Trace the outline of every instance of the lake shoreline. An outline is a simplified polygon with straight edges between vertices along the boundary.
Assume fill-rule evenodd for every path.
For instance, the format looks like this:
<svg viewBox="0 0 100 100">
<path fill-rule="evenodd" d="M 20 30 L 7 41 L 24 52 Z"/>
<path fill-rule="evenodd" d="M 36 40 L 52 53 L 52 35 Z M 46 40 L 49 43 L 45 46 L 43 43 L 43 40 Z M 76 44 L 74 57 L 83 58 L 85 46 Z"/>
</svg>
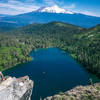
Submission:
<svg viewBox="0 0 100 100">
<path fill-rule="evenodd" d="M 32 51 L 36 52 L 38 50 L 44 49 L 55 48 L 59 49 L 64 53 L 69 53 L 70 56 L 77 62 L 81 65 L 83 66 L 81 67 L 84 67 L 88 73 L 92 74 L 98 78 L 99 79 L 100 79 L 96 74 L 91 72 L 91 70 L 87 69 L 81 62 L 70 54 L 71 53 L 61 48 L 55 47 L 47 47 L 45 48 L 37 48 L 33 50 L 30 51 L 29 55 L 31 58 L 31 60 L 21 63 L 16 64 L 13 66 L 2 70 L 0 70 L 4 72 L 18 66 L 19 65 L 21 65 L 29 62 L 33 60 L 34 57 L 30 56 L 30 54 Z"/>
</svg>

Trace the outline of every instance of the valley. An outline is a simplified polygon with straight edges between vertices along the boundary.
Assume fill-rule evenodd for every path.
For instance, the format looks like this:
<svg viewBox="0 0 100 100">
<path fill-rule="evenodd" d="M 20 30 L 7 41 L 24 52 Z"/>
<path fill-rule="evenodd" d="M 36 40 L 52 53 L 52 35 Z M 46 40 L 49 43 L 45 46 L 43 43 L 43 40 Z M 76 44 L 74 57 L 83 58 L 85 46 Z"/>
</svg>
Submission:
<svg viewBox="0 0 100 100">
<path fill-rule="evenodd" d="M 3 69 L 13 66 L 18 63 L 18 64 L 23 62 L 31 60 L 31 59 L 29 56 L 29 54 L 32 49 L 34 50 L 37 48 L 41 48 L 56 47 L 68 52 L 69 52 L 72 57 L 77 60 L 84 65 L 85 68 L 89 71 L 99 76 L 100 74 L 99 72 L 100 68 L 99 69 L 100 61 L 99 63 L 100 58 L 99 53 L 100 55 L 100 48 L 99 46 L 100 38 L 99 30 L 100 32 L 100 27 L 98 24 L 97 26 L 90 29 L 86 29 L 76 26 L 69 24 L 58 22 L 50 22 L 52 23 L 44 24 L 35 24 L 27 26 L 22 28 L 16 29 L 12 31 L 6 32 L 0 34 L 0 47 L 1 45 L 0 52 L 0 59 L 2 59 L 0 63 L 0 68 Z M 11 50 L 11 46 L 13 51 L 12 53 Z M 4 53 L 7 53 L 5 57 L 4 54 Z M 9 54 L 10 51 L 12 54 Z M 4 52 L 2 52 L 2 48 Z M 14 57 L 15 59 L 12 58 Z M 12 63 L 15 62 L 17 63 Z M 6 50 L 7 48 L 7 52 Z M 10 61 L 10 65 L 9 63 Z M 6 59 L 8 60 L 5 60 Z"/>
</svg>

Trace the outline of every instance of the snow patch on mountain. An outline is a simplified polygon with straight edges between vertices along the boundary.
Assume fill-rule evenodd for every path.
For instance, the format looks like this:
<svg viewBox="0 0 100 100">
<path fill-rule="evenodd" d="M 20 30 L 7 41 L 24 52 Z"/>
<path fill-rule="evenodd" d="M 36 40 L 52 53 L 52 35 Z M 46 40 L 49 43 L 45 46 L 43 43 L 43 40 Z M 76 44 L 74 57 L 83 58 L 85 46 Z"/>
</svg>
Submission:
<svg viewBox="0 0 100 100">
<path fill-rule="evenodd" d="M 75 14 L 72 12 L 59 7 L 56 5 L 49 7 L 44 7 L 40 8 L 37 10 L 35 11 L 37 12 L 41 12 L 54 13 L 58 13 L 71 14 Z"/>
</svg>

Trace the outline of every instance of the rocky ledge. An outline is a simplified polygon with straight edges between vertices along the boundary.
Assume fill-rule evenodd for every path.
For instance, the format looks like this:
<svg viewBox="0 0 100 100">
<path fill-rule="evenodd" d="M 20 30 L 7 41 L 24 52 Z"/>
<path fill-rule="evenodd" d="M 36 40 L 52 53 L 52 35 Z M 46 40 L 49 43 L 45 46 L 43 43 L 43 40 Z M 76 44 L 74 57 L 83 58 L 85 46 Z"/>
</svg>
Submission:
<svg viewBox="0 0 100 100">
<path fill-rule="evenodd" d="M 79 86 L 75 88 L 74 88 L 71 90 L 64 93 L 60 93 L 57 95 L 45 98 L 44 100 L 100 100 L 100 83 L 96 83 L 96 84 L 88 86 Z"/>
<path fill-rule="evenodd" d="M 8 77 L 3 81 L 0 83 L 0 100 L 31 100 L 32 91 L 33 87 L 33 81 L 28 79 L 30 78 L 27 76 L 24 77 L 18 78 L 12 77 Z"/>
</svg>

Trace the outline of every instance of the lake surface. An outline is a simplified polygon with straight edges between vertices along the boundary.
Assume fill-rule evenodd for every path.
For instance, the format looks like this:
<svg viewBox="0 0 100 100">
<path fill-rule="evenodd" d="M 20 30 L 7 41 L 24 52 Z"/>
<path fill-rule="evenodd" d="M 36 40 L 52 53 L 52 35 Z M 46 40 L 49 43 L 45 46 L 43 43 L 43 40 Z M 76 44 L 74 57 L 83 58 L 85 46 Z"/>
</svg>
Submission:
<svg viewBox="0 0 100 100">
<path fill-rule="evenodd" d="M 6 71 L 5 73 L 8 75 L 16 77 L 21 77 L 27 75 L 33 80 L 34 80 L 34 85 L 32 97 L 32 100 L 40 100 L 40 97 L 44 98 L 45 97 L 53 95 L 60 92 L 64 92 L 78 85 L 87 85 L 89 83 L 88 81 L 91 76 L 83 67 L 79 64 L 67 53 L 65 53 L 59 49 L 55 48 L 49 48 L 47 49 L 38 49 L 37 51 L 33 52 L 32 51 L 30 55 L 33 57 L 33 60 L 29 62 L 18 66 Z M 95 77 L 94 79 L 96 79 Z"/>
</svg>

